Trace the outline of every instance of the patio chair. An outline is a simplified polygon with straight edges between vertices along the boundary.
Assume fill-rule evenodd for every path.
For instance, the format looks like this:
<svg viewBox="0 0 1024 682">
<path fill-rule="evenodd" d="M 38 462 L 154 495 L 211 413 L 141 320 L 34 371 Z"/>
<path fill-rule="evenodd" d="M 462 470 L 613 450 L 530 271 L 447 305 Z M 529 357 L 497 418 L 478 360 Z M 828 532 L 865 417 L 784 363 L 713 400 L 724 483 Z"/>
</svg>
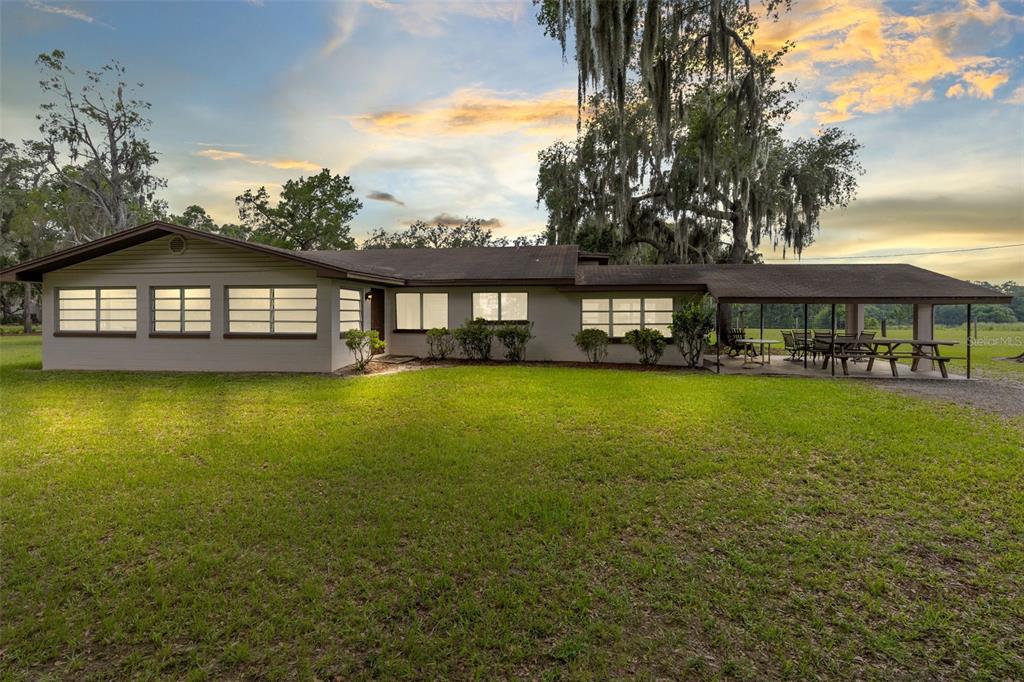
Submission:
<svg viewBox="0 0 1024 682">
<path fill-rule="evenodd" d="M 819 355 L 825 360 L 821 369 L 827 369 L 829 360 L 833 349 L 832 343 L 833 339 L 832 333 L 820 333 L 815 331 L 810 350 L 812 354 L 812 360 L 816 362 Z"/>
<path fill-rule="evenodd" d="M 858 336 L 859 343 L 856 345 L 857 356 L 852 358 L 852 361 L 856 363 L 867 361 L 872 354 L 871 349 L 867 346 L 867 342 L 872 340 L 876 335 L 876 331 L 861 331 Z"/>
<path fill-rule="evenodd" d="M 802 353 L 805 349 L 809 352 L 812 350 L 811 333 L 805 333 L 803 329 L 795 329 L 790 333 L 792 333 L 797 350 L 798 353 Z"/>
<path fill-rule="evenodd" d="M 850 359 L 860 357 L 861 353 L 858 349 L 859 345 L 859 335 L 837 334 L 832 345 L 831 361 L 834 363 L 836 359 L 840 359 L 844 375 L 849 375 L 848 362 Z M 828 360 L 826 359 L 825 365 L 827 368 Z"/>
<path fill-rule="evenodd" d="M 802 341 L 798 342 L 795 334 L 791 331 L 782 330 L 781 332 L 784 344 L 784 350 L 790 354 L 789 360 L 797 360 L 802 348 Z"/>
<path fill-rule="evenodd" d="M 745 348 L 738 340 L 745 337 L 745 329 L 739 328 L 729 328 L 726 333 L 723 339 L 723 345 L 726 352 L 729 357 L 738 357 L 744 352 Z"/>
</svg>

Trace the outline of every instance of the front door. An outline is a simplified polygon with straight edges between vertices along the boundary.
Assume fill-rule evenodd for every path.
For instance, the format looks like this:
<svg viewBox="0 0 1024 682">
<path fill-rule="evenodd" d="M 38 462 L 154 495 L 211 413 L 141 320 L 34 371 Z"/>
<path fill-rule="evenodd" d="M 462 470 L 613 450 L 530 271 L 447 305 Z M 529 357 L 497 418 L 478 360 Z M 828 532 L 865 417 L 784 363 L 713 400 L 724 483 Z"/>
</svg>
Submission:
<svg viewBox="0 0 1024 682">
<path fill-rule="evenodd" d="M 370 291 L 370 301 L 371 305 L 370 316 L 370 329 L 377 331 L 381 339 L 385 340 L 385 290 L 373 287 Z"/>
</svg>

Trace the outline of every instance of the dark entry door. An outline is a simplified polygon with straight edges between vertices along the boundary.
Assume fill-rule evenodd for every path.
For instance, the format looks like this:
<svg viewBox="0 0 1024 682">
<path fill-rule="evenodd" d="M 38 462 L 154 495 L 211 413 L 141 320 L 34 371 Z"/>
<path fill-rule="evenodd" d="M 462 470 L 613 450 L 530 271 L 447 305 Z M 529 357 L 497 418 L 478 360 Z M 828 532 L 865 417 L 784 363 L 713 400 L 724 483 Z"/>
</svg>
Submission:
<svg viewBox="0 0 1024 682">
<path fill-rule="evenodd" d="M 377 331 L 381 340 L 385 339 L 385 292 L 383 289 L 373 288 L 370 291 L 371 312 L 370 317 L 370 328 Z"/>
</svg>

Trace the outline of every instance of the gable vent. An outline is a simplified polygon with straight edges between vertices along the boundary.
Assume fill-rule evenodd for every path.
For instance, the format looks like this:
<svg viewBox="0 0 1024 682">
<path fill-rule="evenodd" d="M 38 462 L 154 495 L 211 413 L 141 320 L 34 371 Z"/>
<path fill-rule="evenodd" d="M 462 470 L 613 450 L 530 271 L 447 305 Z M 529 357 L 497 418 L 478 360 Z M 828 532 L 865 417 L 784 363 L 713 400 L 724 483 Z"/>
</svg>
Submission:
<svg viewBox="0 0 1024 682">
<path fill-rule="evenodd" d="M 186 251 L 187 245 L 185 238 L 179 235 L 174 235 L 169 242 L 169 249 L 172 254 L 179 255 Z"/>
</svg>

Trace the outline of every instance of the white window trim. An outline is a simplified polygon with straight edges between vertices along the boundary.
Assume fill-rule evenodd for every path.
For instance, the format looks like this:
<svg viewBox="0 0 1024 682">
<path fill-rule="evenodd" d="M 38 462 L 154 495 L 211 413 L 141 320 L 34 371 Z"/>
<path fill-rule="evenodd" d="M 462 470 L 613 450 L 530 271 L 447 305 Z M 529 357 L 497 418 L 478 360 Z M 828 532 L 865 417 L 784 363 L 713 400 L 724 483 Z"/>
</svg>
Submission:
<svg viewBox="0 0 1024 682">
<path fill-rule="evenodd" d="M 647 324 L 646 313 L 675 313 L 675 299 L 671 296 L 644 296 L 616 296 L 608 297 L 584 296 L 580 298 L 580 329 L 589 328 L 596 328 L 603 326 L 610 339 L 619 340 L 624 339 L 611 334 L 615 325 L 613 304 L 613 300 L 640 299 L 640 311 L 617 311 L 621 312 L 638 312 L 640 316 L 640 328 L 645 330 L 648 326 L 657 327 L 664 326 L 664 323 L 655 323 Z M 666 298 L 672 301 L 671 310 L 646 310 L 646 300 Z M 605 326 L 592 323 L 583 324 L 583 313 L 608 313 L 608 322 Z M 583 310 L 583 300 L 599 300 L 606 301 L 607 307 L 600 310 Z"/>
<path fill-rule="evenodd" d="M 445 323 L 444 327 L 448 328 L 450 310 L 449 305 L 449 292 L 418 292 L 396 291 L 394 301 L 394 332 L 421 332 L 428 331 L 428 328 L 424 327 L 424 306 L 423 299 L 424 295 L 441 295 L 445 296 Z M 404 327 L 398 327 L 398 295 L 411 296 L 417 296 L 419 319 L 419 326 L 414 328 Z"/>
<path fill-rule="evenodd" d="M 224 285 L 224 338 L 250 338 L 313 339 L 318 338 L 319 320 L 319 287 L 314 285 Z M 275 320 L 274 289 L 314 289 L 313 325 L 317 332 L 285 332 L 275 331 Z M 269 316 L 270 332 L 231 332 L 231 297 L 229 292 L 233 289 L 269 289 Z M 283 319 L 282 322 L 290 322 Z"/>
<path fill-rule="evenodd" d="M 489 323 L 495 324 L 502 323 L 520 323 L 529 321 L 529 291 L 505 291 L 485 290 L 483 291 L 472 291 L 470 299 L 471 307 L 473 304 L 473 297 L 478 294 L 497 294 L 498 298 L 498 319 L 494 320 L 489 320 L 482 318 Z M 526 308 L 527 316 L 524 318 L 508 319 L 504 319 L 502 312 L 502 294 L 523 294 L 526 298 Z M 478 317 L 473 310 L 472 313 L 473 320 Z"/>
<path fill-rule="evenodd" d="M 350 310 L 343 310 L 341 306 L 343 301 L 348 300 L 350 301 L 354 299 L 346 299 L 341 296 L 341 292 L 346 291 L 354 292 L 358 294 L 358 314 L 359 318 L 357 322 L 359 330 L 364 330 L 365 304 L 365 292 L 361 290 L 343 286 L 339 286 L 338 290 L 339 334 L 343 337 L 349 330 L 342 330 L 341 325 L 346 322 L 341 319 L 341 313 L 354 312 Z"/>
<path fill-rule="evenodd" d="M 134 286 L 96 286 L 92 287 L 70 286 L 68 287 L 55 287 L 54 292 L 54 335 L 59 336 L 99 336 L 122 337 L 135 337 L 138 330 L 138 288 Z M 133 291 L 135 298 L 134 316 L 135 328 L 131 331 L 121 330 L 100 330 L 100 303 L 102 290 L 114 290 Z M 61 324 L 61 291 L 93 291 L 95 305 L 93 309 L 95 316 L 93 330 L 63 330 Z"/>
<path fill-rule="evenodd" d="M 207 338 L 211 335 L 213 320 L 212 295 L 212 287 L 200 285 L 193 286 L 175 285 L 156 285 L 150 287 L 150 327 L 149 332 L 150 336 L 174 338 L 178 337 L 185 338 L 192 337 Z M 177 289 L 179 293 L 179 331 L 156 331 L 156 293 L 157 289 Z M 210 313 L 209 325 L 210 329 L 204 332 L 188 331 L 184 330 L 186 308 L 184 304 L 185 300 L 204 300 L 200 298 L 186 299 L 184 293 L 186 289 L 206 289 L 209 293 L 205 300 L 209 303 L 206 311 Z"/>
</svg>

